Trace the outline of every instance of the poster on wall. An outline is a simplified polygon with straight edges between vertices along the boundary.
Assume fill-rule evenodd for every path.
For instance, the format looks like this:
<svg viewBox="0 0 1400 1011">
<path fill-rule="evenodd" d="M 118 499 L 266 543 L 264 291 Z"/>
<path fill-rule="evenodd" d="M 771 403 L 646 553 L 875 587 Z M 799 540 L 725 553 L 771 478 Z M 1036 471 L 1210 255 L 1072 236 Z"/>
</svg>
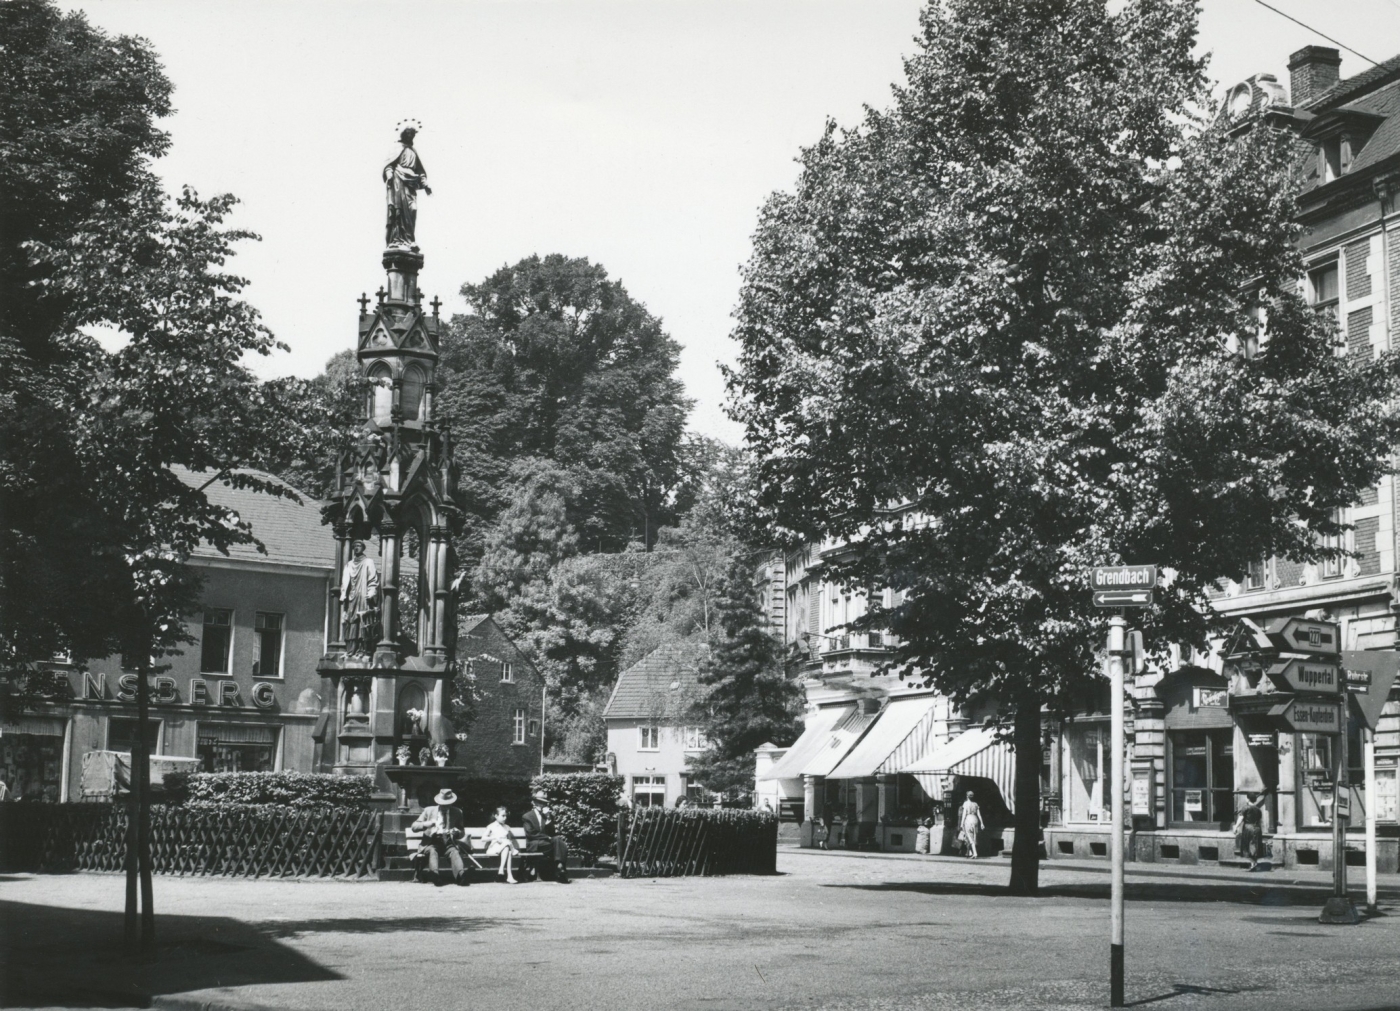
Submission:
<svg viewBox="0 0 1400 1011">
<path fill-rule="evenodd" d="M 1203 811 L 1203 790 L 1185 790 L 1184 805 L 1185 811 L 1190 812 L 1199 813 Z"/>
</svg>

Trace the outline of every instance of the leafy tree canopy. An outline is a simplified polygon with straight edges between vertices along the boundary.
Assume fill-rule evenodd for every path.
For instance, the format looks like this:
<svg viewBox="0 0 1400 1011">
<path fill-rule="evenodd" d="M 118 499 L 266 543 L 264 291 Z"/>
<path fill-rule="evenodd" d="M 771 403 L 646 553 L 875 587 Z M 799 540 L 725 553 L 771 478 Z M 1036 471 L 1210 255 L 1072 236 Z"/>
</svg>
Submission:
<svg viewBox="0 0 1400 1011">
<path fill-rule="evenodd" d="M 1071 708 L 1096 682 L 1104 620 L 1091 608 L 1085 571 L 1095 563 L 1158 562 L 1176 573 L 1145 623 L 1155 643 L 1206 641 L 1209 590 L 1270 553 L 1308 560 L 1326 553 L 1318 538 L 1337 531 L 1331 516 L 1381 477 L 1394 436 L 1395 361 L 1339 358 L 1335 328 L 1299 296 L 1291 135 L 1260 125 L 1237 140 L 1211 129 L 1203 62 L 1194 58 L 1195 5 L 1173 0 L 1029 0 L 1012 10 L 998 0 L 944 0 L 923 11 L 918 47 L 889 111 L 870 111 L 856 130 L 829 129 L 804 153 L 796 192 L 773 196 L 762 212 L 737 314 L 741 359 L 729 379 L 734 412 L 758 458 L 760 509 L 769 528 L 788 539 L 848 538 L 855 543 L 829 567 L 836 582 L 899 590 L 893 610 L 873 609 L 866 624 L 896 632 L 905 668 L 961 701 L 990 697 L 1016 713 L 1017 750 L 1035 748 L 1040 704 Z M 1021 762 L 1013 886 L 1033 891 L 1037 763 Z M 1247 357 L 1236 346 L 1264 327 L 1263 350 Z"/>
<path fill-rule="evenodd" d="M 6 545 L 0 570 L 0 660 L 8 667 L 67 651 L 77 660 L 124 651 L 138 664 L 183 640 L 180 617 L 197 604 L 198 581 L 182 563 L 202 541 L 222 549 L 255 540 L 249 527 L 178 476 L 173 467 L 220 473 L 234 484 L 282 494 L 283 488 L 235 469 L 264 466 L 309 432 L 308 416 L 285 409 L 298 392 L 296 381 L 262 384 L 241 364 L 247 353 L 269 354 L 278 346 L 252 307 L 237 297 L 246 282 L 222 269 L 237 241 L 255 236 L 223 225 L 236 200 L 229 195 L 203 201 L 188 189 L 174 202 L 166 197 L 148 164 L 168 143 L 153 121 L 169 111 L 170 85 L 145 41 L 107 35 L 46 3 L 23 0 L 0 8 L 4 57 L 0 87 L 0 261 L 0 343 L 7 361 L 0 385 L 8 432 L 0 444 L 0 508 Z M 103 327 L 119 338 L 120 349 L 109 353 L 90 334 Z"/>
<path fill-rule="evenodd" d="M 505 493 L 510 466 L 522 458 L 549 460 L 570 475 L 567 517 L 587 550 L 621 551 L 630 540 L 652 541 L 658 528 L 673 519 L 672 494 L 681 479 L 680 444 L 689 403 L 675 374 L 680 350 L 655 318 L 598 264 L 557 255 L 529 257 L 461 290 L 471 311 L 454 319 L 444 340 L 438 379 L 444 390 L 437 402 L 438 416 L 452 427 L 470 520 L 461 553 L 471 563 L 481 555 L 488 527 L 509 501 Z"/>
</svg>

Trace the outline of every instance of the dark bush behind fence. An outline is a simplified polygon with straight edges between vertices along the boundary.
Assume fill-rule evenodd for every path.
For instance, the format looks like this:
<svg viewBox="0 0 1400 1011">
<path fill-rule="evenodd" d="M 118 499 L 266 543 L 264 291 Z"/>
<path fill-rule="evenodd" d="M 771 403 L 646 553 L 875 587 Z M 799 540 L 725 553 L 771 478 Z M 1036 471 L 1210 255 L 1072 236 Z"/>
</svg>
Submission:
<svg viewBox="0 0 1400 1011">
<path fill-rule="evenodd" d="M 621 877 L 667 877 L 671 876 L 776 873 L 777 819 L 770 811 L 644 807 L 620 812 L 618 823 L 618 872 Z"/>
<path fill-rule="evenodd" d="M 151 844 L 153 868 L 156 873 L 258 877 L 355 877 L 373 874 L 380 863 L 381 836 L 380 817 L 376 812 L 326 808 L 300 809 L 281 807 L 205 808 L 154 806 L 151 810 Z M 125 867 L 128 807 L 117 804 L 58 804 L 21 802 L 0 805 L 0 869 L 11 871 L 54 872 L 75 870 L 118 871 Z"/>
</svg>

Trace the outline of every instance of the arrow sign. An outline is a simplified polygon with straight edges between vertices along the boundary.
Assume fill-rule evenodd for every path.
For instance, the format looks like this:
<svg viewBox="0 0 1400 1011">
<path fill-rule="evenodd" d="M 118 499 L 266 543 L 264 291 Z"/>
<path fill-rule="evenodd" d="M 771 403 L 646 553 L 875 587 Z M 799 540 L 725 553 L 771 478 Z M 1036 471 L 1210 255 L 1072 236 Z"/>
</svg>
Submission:
<svg viewBox="0 0 1400 1011">
<path fill-rule="evenodd" d="M 1340 669 L 1334 664 L 1312 660 L 1292 659 L 1270 666 L 1267 672 L 1269 679 L 1280 690 L 1317 694 L 1322 693 L 1334 695 L 1340 693 L 1341 683 Z"/>
<path fill-rule="evenodd" d="M 1317 702 L 1294 700 L 1273 710 L 1281 719 L 1285 726 L 1295 732 L 1333 734 L 1338 733 L 1341 726 L 1341 706 L 1334 702 Z"/>
<path fill-rule="evenodd" d="M 1268 624 L 1266 631 L 1279 648 L 1286 651 L 1319 654 L 1338 654 L 1340 650 L 1339 626 L 1332 622 L 1289 617 L 1274 620 Z"/>
<path fill-rule="evenodd" d="M 1104 608 L 1115 607 L 1146 607 L 1151 605 L 1153 601 L 1153 595 L 1151 591 L 1096 591 L 1093 595 L 1093 602 L 1095 606 Z"/>
</svg>

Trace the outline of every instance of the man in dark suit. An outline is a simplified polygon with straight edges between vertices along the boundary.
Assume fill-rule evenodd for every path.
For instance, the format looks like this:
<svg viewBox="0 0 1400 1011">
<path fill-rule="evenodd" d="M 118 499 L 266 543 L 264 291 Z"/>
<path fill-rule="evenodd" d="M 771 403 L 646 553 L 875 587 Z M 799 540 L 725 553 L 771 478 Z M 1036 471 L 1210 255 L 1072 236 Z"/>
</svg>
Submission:
<svg viewBox="0 0 1400 1011">
<path fill-rule="evenodd" d="M 533 794 L 533 807 L 523 815 L 523 824 L 526 835 L 526 852 L 544 853 L 546 866 L 552 866 L 555 880 L 561 883 L 569 883 L 567 864 L 568 851 L 565 840 L 558 834 L 552 813 L 547 805 L 547 796 L 541 791 Z"/>
<path fill-rule="evenodd" d="M 412 831 L 423 833 L 420 852 L 426 854 L 430 877 L 436 885 L 443 884 L 440 872 L 440 860 L 445 855 L 451 864 L 453 877 L 458 885 L 467 884 L 461 845 L 465 834 L 463 814 L 455 805 L 457 800 L 455 791 L 444 789 L 435 796 L 435 805 L 425 807 L 420 816 L 412 825 Z"/>
</svg>

